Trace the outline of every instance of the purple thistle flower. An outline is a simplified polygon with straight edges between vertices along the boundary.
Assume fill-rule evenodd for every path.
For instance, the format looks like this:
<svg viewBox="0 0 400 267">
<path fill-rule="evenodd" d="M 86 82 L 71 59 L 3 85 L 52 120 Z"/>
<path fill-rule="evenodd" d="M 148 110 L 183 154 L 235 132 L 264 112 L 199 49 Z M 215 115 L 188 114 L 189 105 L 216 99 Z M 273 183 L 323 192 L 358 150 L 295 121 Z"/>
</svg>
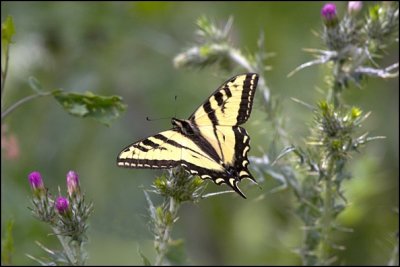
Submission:
<svg viewBox="0 0 400 267">
<path fill-rule="evenodd" d="M 73 172 L 72 170 L 67 173 L 67 187 L 68 193 L 72 198 L 73 193 L 79 193 L 79 179 L 78 175 L 74 170 Z"/>
<path fill-rule="evenodd" d="M 31 172 L 28 176 L 29 182 L 31 186 L 32 189 L 35 190 L 44 189 L 44 186 L 42 178 L 40 172 L 34 171 L 35 172 Z"/>
<path fill-rule="evenodd" d="M 58 213 L 62 214 L 66 213 L 69 208 L 69 202 L 67 198 L 61 196 L 56 199 L 55 207 L 58 212 Z"/>
<path fill-rule="evenodd" d="M 348 4 L 348 13 L 350 14 L 354 14 L 354 15 L 358 13 L 362 8 L 362 1 L 349 1 Z"/>
<path fill-rule="evenodd" d="M 338 23 L 338 19 L 336 15 L 337 15 L 336 5 L 332 3 L 326 3 L 321 10 L 321 14 L 323 18 L 325 24 L 328 28 L 332 28 L 335 27 Z"/>
<path fill-rule="evenodd" d="M 336 5 L 332 3 L 326 3 L 321 10 L 321 15 L 327 20 L 332 20 L 336 18 Z"/>
</svg>

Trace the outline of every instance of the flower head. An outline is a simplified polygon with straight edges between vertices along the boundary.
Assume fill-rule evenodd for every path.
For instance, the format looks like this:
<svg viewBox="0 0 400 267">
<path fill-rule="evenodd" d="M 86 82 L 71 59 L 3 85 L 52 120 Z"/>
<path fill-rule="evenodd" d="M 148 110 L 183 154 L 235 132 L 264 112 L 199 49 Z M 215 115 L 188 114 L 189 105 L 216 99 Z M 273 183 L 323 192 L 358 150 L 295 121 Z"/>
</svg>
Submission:
<svg viewBox="0 0 400 267">
<path fill-rule="evenodd" d="M 337 16 L 337 12 L 336 5 L 332 3 L 326 3 L 321 10 L 321 14 L 324 20 L 326 26 L 330 27 L 336 25 L 338 21 Z"/>
<path fill-rule="evenodd" d="M 321 14 L 325 19 L 330 20 L 336 17 L 336 5 L 332 3 L 326 3 L 321 10 Z"/>
<path fill-rule="evenodd" d="M 67 182 L 68 194 L 72 197 L 74 193 L 79 193 L 80 189 L 79 184 L 79 179 L 78 175 L 74 170 L 73 172 L 72 170 L 67 173 Z"/>
<path fill-rule="evenodd" d="M 69 202 L 67 198 L 61 196 L 57 198 L 55 204 L 56 209 L 60 214 L 64 214 L 68 211 L 69 207 Z"/>
<path fill-rule="evenodd" d="M 15 135 L 7 132 L 7 125 L 2 125 L 1 134 L 1 147 L 3 152 L 4 150 L 4 155 L 6 159 L 10 160 L 14 160 L 18 158 L 20 154 L 19 142 Z"/>
<path fill-rule="evenodd" d="M 348 4 L 348 13 L 352 15 L 355 15 L 361 10 L 362 6 L 362 1 L 349 1 Z"/>
<path fill-rule="evenodd" d="M 35 172 L 31 172 L 28 176 L 28 179 L 31 186 L 32 190 L 34 190 L 34 192 L 38 192 L 43 190 L 44 189 L 44 185 L 40 172 L 34 171 Z"/>
</svg>

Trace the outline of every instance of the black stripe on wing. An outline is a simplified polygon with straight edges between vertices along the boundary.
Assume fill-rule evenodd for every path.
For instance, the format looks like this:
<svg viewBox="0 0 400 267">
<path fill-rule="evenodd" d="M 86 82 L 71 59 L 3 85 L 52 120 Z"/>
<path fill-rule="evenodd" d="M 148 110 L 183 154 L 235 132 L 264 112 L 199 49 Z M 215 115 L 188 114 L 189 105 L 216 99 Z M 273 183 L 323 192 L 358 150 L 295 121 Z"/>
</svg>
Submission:
<svg viewBox="0 0 400 267">
<path fill-rule="evenodd" d="M 117 165 L 121 167 L 132 168 L 166 169 L 178 166 L 185 160 L 181 158 L 174 160 L 161 159 L 161 157 L 157 159 L 157 154 L 150 157 L 149 151 L 154 153 L 158 149 L 161 156 L 163 151 L 167 150 L 166 153 L 177 153 L 182 154 L 182 150 L 190 151 L 194 157 L 199 159 L 204 158 L 206 154 L 208 160 L 213 160 L 216 162 L 220 162 L 218 155 L 209 143 L 201 135 L 185 135 L 178 130 L 174 129 L 171 132 L 190 140 L 199 148 L 195 150 L 173 140 L 162 133 L 154 135 L 130 145 L 121 152 L 117 159 Z M 168 151 L 167 145 L 173 147 L 175 151 Z M 125 152 L 129 156 L 121 157 Z"/>
<path fill-rule="evenodd" d="M 210 100 L 208 100 L 203 106 L 204 110 L 209 118 L 213 125 L 218 125 L 219 123 L 217 118 L 215 114 L 215 111 L 211 106 Z M 219 106 L 221 106 L 220 104 Z M 222 101 L 222 98 L 221 99 Z M 223 104 L 223 101 L 222 102 Z"/>
<path fill-rule="evenodd" d="M 217 171 L 208 169 L 205 167 L 201 167 L 186 161 L 182 159 L 181 165 L 191 174 L 200 176 L 203 179 L 212 179 L 217 185 L 226 184 L 232 188 L 236 192 L 244 198 L 247 198 L 241 191 L 237 184 L 242 180 L 246 178 L 251 180 L 256 183 L 255 179 L 253 177 L 247 167 L 249 163 L 247 156 L 247 154 L 250 149 L 250 138 L 247 133 L 245 129 L 238 126 L 232 128 L 235 134 L 235 159 L 232 165 L 223 165 L 225 171 Z"/>
<path fill-rule="evenodd" d="M 148 152 L 154 150 L 158 150 L 162 151 L 167 150 L 163 145 L 167 143 L 173 146 L 179 146 L 181 145 L 163 135 L 161 133 L 141 140 L 128 146 L 122 150 L 117 158 L 117 165 L 121 167 L 130 168 L 140 168 L 163 169 L 172 168 L 180 165 L 180 160 L 170 160 L 162 159 L 146 158 Z M 140 150 L 140 152 L 143 152 L 143 156 L 138 158 L 134 156 L 137 152 L 134 150 Z M 131 152 L 133 156 L 122 158 L 121 155 L 125 153 L 129 153 Z M 153 142 L 150 138 L 162 141 L 158 143 Z M 174 132 L 173 130 L 170 132 Z"/>
<path fill-rule="evenodd" d="M 236 116 L 236 121 L 234 124 L 230 124 L 231 126 L 243 124 L 249 118 L 258 81 L 258 74 L 254 73 L 248 73 L 235 76 L 225 82 L 209 97 L 207 99 L 189 118 L 189 120 L 195 121 L 204 115 L 208 116 L 210 123 L 216 125 L 223 125 L 226 119 L 222 117 L 220 119 L 216 114 L 216 110 L 220 110 L 224 114 L 228 116 Z M 239 101 L 236 108 L 230 107 L 227 110 L 226 104 L 231 101 Z M 229 114 L 225 113 L 229 111 Z M 216 104 L 211 104 L 215 102 Z M 234 98 L 238 97 L 238 99 Z"/>
<path fill-rule="evenodd" d="M 240 107 L 238 111 L 237 120 L 237 124 L 235 125 L 239 125 L 242 124 L 247 121 L 251 113 L 253 101 L 258 81 L 258 75 L 256 74 L 250 73 L 248 74 L 247 74 L 245 79 L 243 83 L 243 89 L 240 103 Z"/>
</svg>

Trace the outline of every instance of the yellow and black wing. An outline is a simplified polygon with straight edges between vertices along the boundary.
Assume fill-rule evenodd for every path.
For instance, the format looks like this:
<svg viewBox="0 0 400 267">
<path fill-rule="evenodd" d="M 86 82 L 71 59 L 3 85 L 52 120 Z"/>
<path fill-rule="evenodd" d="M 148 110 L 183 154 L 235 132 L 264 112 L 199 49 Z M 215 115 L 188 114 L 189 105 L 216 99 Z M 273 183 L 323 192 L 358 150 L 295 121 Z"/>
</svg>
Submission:
<svg viewBox="0 0 400 267">
<path fill-rule="evenodd" d="M 258 81 L 258 75 L 254 73 L 248 73 L 235 76 L 223 83 L 188 119 L 194 121 L 196 125 L 200 126 L 215 125 L 220 125 L 231 126 L 240 125 L 247 121 L 251 113 L 253 101 Z"/>
<path fill-rule="evenodd" d="M 182 165 L 188 167 L 192 174 L 198 174 L 194 170 L 204 173 L 209 169 L 212 169 L 216 171 L 223 171 L 223 168 L 209 155 L 198 145 L 194 139 L 184 135 L 177 130 L 173 129 L 159 133 L 127 146 L 123 151 L 121 151 L 117 159 L 117 165 L 121 167 L 136 168 L 145 168 L 166 169 Z"/>
<path fill-rule="evenodd" d="M 203 126 L 198 127 L 200 134 L 195 137 L 198 145 L 200 147 L 218 164 L 219 168 L 212 168 L 206 165 L 201 165 L 202 169 L 194 168 L 198 173 L 199 176 L 204 179 L 211 179 L 218 185 L 225 183 L 243 197 L 246 198 L 244 194 L 239 190 L 238 184 L 242 179 L 247 178 L 255 182 L 256 182 L 247 167 L 249 163 L 247 156 L 247 154 L 250 149 L 250 138 L 245 129 L 239 126 Z M 187 167 L 192 168 L 192 166 Z"/>
<path fill-rule="evenodd" d="M 251 113 L 255 93 L 258 81 L 258 75 L 254 73 L 248 73 L 233 77 L 225 82 L 188 118 L 197 129 L 199 134 L 203 141 L 203 147 L 211 146 L 213 148 L 208 150 L 216 153 L 216 159 L 223 168 L 224 172 L 213 172 L 212 175 L 199 175 L 203 178 L 211 178 L 217 184 L 227 184 L 243 197 L 245 197 L 236 184 L 246 178 L 256 182 L 247 168 L 249 162 L 247 158 L 247 153 L 250 149 L 250 138 L 244 128 L 237 126 L 246 122 Z"/>
<path fill-rule="evenodd" d="M 132 144 L 125 148 L 119 155 L 117 159 L 117 165 L 121 167 L 134 168 L 143 168 L 166 169 L 181 166 L 193 175 L 197 175 L 204 179 L 211 179 L 218 185 L 225 183 L 231 187 L 238 193 L 245 198 L 244 194 L 240 190 L 237 185 L 240 180 L 244 178 L 248 178 L 254 180 L 247 168 L 249 162 L 247 158 L 247 153 L 250 149 L 249 144 L 250 139 L 246 131 L 242 127 L 236 126 L 232 127 L 222 126 L 217 126 L 218 139 L 214 137 L 212 129 L 207 133 L 205 127 L 201 127 L 205 136 L 195 135 L 184 135 L 180 132 L 174 129 L 165 131 Z"/>
</svg>

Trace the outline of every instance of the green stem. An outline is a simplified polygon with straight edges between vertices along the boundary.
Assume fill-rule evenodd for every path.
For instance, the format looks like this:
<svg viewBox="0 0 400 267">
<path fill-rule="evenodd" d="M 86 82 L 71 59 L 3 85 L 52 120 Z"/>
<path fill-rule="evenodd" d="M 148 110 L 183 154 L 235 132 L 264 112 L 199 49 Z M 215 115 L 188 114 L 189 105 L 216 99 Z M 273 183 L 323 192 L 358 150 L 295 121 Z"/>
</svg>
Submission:
<svg viewBox="0 0 400 267">
<path fill-rule="evenodd" d="M 2 74 L 1 81 L 1 104 L 2 106 L 3 95 L 6 79 L 8 70 L 9 56 L 9 47 L 7 44 L 5 57 L 5 61 L 4 72 L 2 69 L 1 76 Z"/>
<path fill-rule="evenodd" d="M 246 59 L 248 58 L 244 57 L 240 51 L 232 48 L 230 48 L 229 51 L 229 56 L 231 59 L 233 61 L 247 70 L 247 71 L 252 72 L 260 72 Z M 264 97 L 266 102 L 269 104 L 270 94 L 270 90 L 267 86 L 265 82 L 265 80 L 262 74 L 263 73 L 258 73 L 259 75 L 258 87 L 262 89 L 264 93 Z"/>
<path fill-rule="evenodd" d="M 238 50 L 231 48 L 229 50 L 229 55 L 232 60 L 250 72 L 256 72 L 256 70 L 251 64 Z"/>
<path fill-rule="evenodd" d="M 163 265 L 163 263 L 165 256 L 168 251 L 169 243 L 170 239 L 170 234 L 172 230 L 173 223 L 175 223 L 177 214 L 180 206 L 179 203 L 177 203 L 173 197 L 169 197 L 169 202 L 168 204 L 169 208 L 169 212 L 171 216 L 172 220 L 167 220 L 163 219 L 162 224 L 161 226 L 160 224 L 160 234 L 158 242 L 156 239 L 155 244 L 156 251 L 157 253 L 155 263 L 154 265 L 158 266 Z"/>
<path fill-rule="evenodd" d="M 327 174 L 323 178 L 325 182 L 324 203 L 323 211 L 321 221 L 321 237 L 320 242 L 319 265 L 328 265 L 331 260 L 330 253 L 331 246 L 330 233 L 332 228 L 333 212 L 334 201 L 333 186 L 332 180 L 333 176 L 333 171 L 334 161 L 331 157 L 328 163 Z"/>
<path fill-rule="evenodd" d="M 56 227 L 52 227 L 53 230 L 59 240 L 70 263 L 75 266 L 81 266 L 84 264 L 84 260 L 82 259 L 81 246 L 82 243 L 77 241 L 71 241 L 70 238 L 63 235 L 61 233 Z"/>
<path fill-rule="evenodd" d="M 396 241 L 396 243 L 394 249 L 393 249 L 391 257 L 387 265 L 390 266 L 398 266 L 399 264 L 399 245 L 398 236 Z"/>
<path fill-rule="evenodd" d="M 67 257 L 69 262 L 73 265 L 79 265 L 75 255 L 71 249 L 69 245 L 69 243 L 66 239 L 66 237 L 62 235 L 56 227 L 53 227 L 53 230 L 60 242 L 64 250 L 65 254 Z"/>
<path fill-rule="evenodd" d="M 31 95 L 19 100 L 4 111 L 1 115 L 1 119 L 2 121 L 13 111 L 17 108 L 25 103 L 38 97 L 40 97 L 47 96 L 52 94 L 52 92 L 47 92 L 49 93 L 37 94 Z"/>
<path fill-rule="evenodd" d="M 342 88 L 340 86 L 338 77 L 340 76 L 342 71 L 341 72 L 342 64 L 339 62 L 335 64 L 333 72 L 334 79 L 330 92 L 328 96 L 328 102 L 333 103 L 335 109 L 336 109 L 341 106 L 339 105 L 341 104 L 340 97 Z"/>
</svg>

